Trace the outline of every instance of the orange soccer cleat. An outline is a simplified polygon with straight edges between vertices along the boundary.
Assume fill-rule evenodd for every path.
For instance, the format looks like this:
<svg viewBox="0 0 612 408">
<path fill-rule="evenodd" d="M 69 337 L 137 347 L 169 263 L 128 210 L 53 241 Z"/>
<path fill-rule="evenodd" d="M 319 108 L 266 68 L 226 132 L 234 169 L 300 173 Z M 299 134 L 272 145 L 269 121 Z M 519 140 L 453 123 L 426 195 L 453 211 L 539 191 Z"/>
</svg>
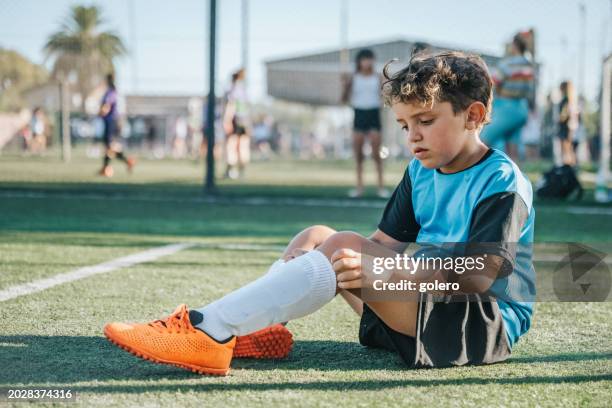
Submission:
<svg viewBox="0 0 612 408">
<path fill-rule="evenodd" d="M 292 348 L 293 344 L 292 334 L 283 324 L 278 324 L 244 336 L 240 336 L 236 338 L 236 344 L 234 349 L 233 356 L 237 358 L 278 359 L 287 357 Z"/>
<path fill-rule="evenodd" d="M 226 375 L 229 371 L 236 338 L 234 337 L 224 343 L 220 343 L 201 331 L 193 327 L 189 319 L 189 313 L 186 305 L 180 305 L 170 316 L 164 319 L 142 324 L 110 323 L 104 326 L 104 334 L 112 343 L 129 352 L 141 358 L 158 363 L 172 365 L 202 374 L 219 375 Z"/>
</svg>

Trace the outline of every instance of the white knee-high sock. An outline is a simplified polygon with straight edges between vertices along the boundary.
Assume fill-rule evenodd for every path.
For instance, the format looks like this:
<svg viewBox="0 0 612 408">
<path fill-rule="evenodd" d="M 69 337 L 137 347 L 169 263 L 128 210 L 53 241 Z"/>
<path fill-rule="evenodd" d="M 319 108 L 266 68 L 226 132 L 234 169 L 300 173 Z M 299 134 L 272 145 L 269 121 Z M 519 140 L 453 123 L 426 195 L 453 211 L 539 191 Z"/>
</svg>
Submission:
<svg viewBox="0 0 612 408">
<path fill-rule="evenodd" d="M 268 274 L 277 272 L 277 271 L 281 270 L 281 268 L 285 263 L 286 262 L 282 259 L 278 259 L 271 265 L 267 272 Z"/>
<path fill-rule="evenodd" d="M 328 258 L 316 249 L 288 262 L 275 262 L 275 266 L 266 275 L 196 311 L 201 313 L 201 321 L 192 323 L 218 341 L 222 341 L 232 336 L 245 335 L 275 324 L 299 318 L 314 312 L 333 299 L 336 291 L 336 277 Z"/>
</svg>

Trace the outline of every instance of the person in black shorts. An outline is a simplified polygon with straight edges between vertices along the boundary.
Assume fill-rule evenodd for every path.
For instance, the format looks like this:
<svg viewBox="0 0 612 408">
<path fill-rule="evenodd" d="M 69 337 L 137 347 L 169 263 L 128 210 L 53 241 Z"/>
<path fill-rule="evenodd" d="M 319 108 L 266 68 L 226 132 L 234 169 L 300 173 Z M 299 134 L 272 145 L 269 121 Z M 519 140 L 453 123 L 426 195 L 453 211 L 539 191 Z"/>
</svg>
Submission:
<svg viewBox="0 0 612 408">
<path fill-rule="evenodd" d="M 560 84 L 561 100 L 559 106 L 558 133 L 557 135 L 561 145 L 561 160 L 563 164 L 574 166 L 576 162 L 575 148 L 573 143 L 576 130 L 578 123 L 578 113 L 574 93 L 572 81 L 564 81 Z"/>
<path fill-rule="evenodd" d="M 381 129 L 381 104 L 380 95 L 381 77 L 375 73 L 375 55 L 370 49 L 362 49 L 356 56 L 356 71 L 346 83 L 342 98 L 345 103 L 350 103 L 354 111 L 353 134 L 353 147 L 356 163 L 356 187 L 348 193 L 350 197 L 359 197 L 363 195 L 363 163 L 364 159 L 363 148 L 367 138 L 371 142 L 372 156 L 376 166 L 377 176 L 377 196 L 388 199 L 389 193 L 384 187 L 382 158 L 380 152 L 382 142 Z"/>
<path fill-rule="evenodd" d="M 251 126 L 248 97 L 245 82 L 246 73 L 245 69 L 241 68 L 232 75 L 231 87 L 227 93 L 223 116 L 223 125 L 226 136 L 225 144 L 226 152 L 226 161 L 227 165 L 225 173 L 226 178 L 234 179 L 244 176 L 245 169 L 250 160 L 250 140 Z"/>
</svg>

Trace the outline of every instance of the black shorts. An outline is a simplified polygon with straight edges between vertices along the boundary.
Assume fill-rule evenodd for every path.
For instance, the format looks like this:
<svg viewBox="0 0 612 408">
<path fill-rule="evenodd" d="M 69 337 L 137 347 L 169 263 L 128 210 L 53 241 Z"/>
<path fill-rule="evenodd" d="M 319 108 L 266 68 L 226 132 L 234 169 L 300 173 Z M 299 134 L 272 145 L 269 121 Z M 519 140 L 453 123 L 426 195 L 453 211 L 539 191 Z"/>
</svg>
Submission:
<svg viewBox="0 0 612 408">
<path fill-rule="evenodd" d="M 375 131 L 380 131 L 381 129 L 380 111 L 379 107 L 374 109 L 354 109 L 354 118 L 353 127 L 354 131 L 362 132 Z"/>
<path fill-rule="evenodd" d="M 569 126 L 566 124 L 561 123 L 559 126 L 557 135 L 560 140 L 564 141 L 568 139 L 569 137 L 570 132 L 569 130 Z"/>
<path fill-rule="evenodd" d="M 246 126 L 240 121 L 235 118 L 232 121 L 233 130 L 233 134 L 240 136 L 246 134 Z"/>
<path fill-rule="evenodd" d="M 107 149 L 111 146 L 113 139 L 116 135 L 117 130 L 117 126 L 115 120 L 109 119 L 104 119 L 103 122 L 104 122 L 103 137 L 103 141 Z"/>
<path fill-rule="evenodd" d="M 397 332 L 390 328 L 365 304 L 360 324 L 359 337 L 360 343 L 365 346 L 385 349 L 398 353 L 402 360 L 411 368 L 425 368 L 488 364 L 504 361 L 510 356 L 511 350 L 506 335 L 501 313 L 496 301 L 479 299 L 472 301 L 462 301 L 466 295 L 447 296 L 445 302 L 440 301 L 434 302 L 432 295 L 422 295 L 417 318 L 417 334 L 415 338 Z"/>
</svg>

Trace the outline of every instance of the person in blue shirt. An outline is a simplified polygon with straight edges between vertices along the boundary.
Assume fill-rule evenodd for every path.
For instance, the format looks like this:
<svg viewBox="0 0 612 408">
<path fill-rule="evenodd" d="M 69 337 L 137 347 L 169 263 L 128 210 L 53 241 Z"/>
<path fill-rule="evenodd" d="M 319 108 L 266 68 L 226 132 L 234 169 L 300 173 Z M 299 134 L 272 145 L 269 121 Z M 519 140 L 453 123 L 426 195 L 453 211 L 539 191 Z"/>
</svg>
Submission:
<svg viewBox="0 0 612 408">
<path fill-rule="evenodd" d="M 533 62 L 527 58 L 528 46 L 523 34 L 519 33 L 514 36 L 510 48 L 510 53 L 502 59 L 492 71 L 492 78 L 494 82 L 495 97 L 492 108 L 492 123 L 484 129 L 481 136 L 483 141 L 491 147 L 506 151 L 512 159 L 518 159 L 521 140 L 521 132 L 528 120 L 529 112 L 533 110 L 533 103 L 535 72 Z"/>
<path fill-rule="evenodd" d="M 115 344 L 137 355 L 156 362 L 175 365 L 202 373 L 227 374 L 233 357 L 277 358 L 287 356 L 291 349 L 292 335 L 283 324 L 313 313 L 326 305 L 339 293 L 360 317 L 359 340 L 364 346 L 387 349 L 399 355 L 408 367 L 440 367 L 496 363 L 508 358 L 514 345 L 530 328 L 535 290 L 531 245 L 533 241 L 535 216 L 530 182 L 506 154 L 490 148 L 480 140 L 479 134 L 490 119 L 493 82 L 483 61 L 479 56 L 456 52 L 423 53 L 412 56 L 406 67 L 390 75 L 388 64 L 384 71 L 383 98 L 392 109 L 407 138 L 413 158 L 388 202 L 376 230 L 368 238 L 351 231 L 338 232 L 327 226 L 315 225 L 297 234 L 281 256 L 263 276 L 202 307 L 191 309 L 182 304 L 168 318 L 147 324 L 113 322 L 105 325 L 104 334 Z M 406 252 L 411 244 L 420 246 L 409 256 Z"/>
</svg>

